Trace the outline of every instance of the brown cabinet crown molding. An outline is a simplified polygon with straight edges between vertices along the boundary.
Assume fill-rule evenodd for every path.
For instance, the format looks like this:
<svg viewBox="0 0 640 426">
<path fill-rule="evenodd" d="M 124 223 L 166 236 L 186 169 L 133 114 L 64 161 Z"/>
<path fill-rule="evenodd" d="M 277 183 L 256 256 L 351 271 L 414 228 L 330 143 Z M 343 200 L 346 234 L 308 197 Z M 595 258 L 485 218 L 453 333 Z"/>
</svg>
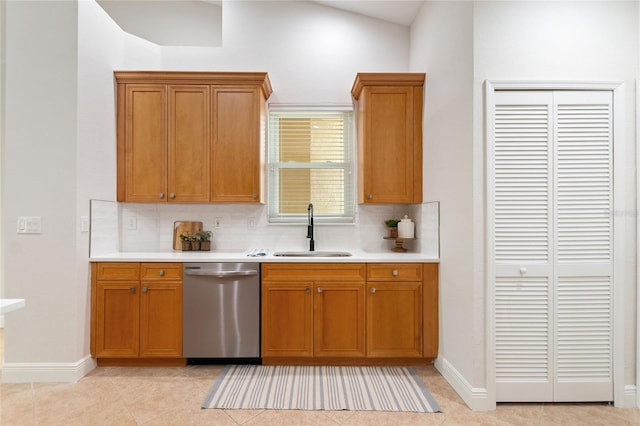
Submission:
<svg viewBox="0 0 640 426">
<path fill-rule="evenodd" d="M 267 72 L 208 72 L 164 71 L 113 71 L 117 84 L 124 84 L 146 83 L 153 84 L 187 84 L 232 85 L 256 85 L 260 86 L 265 99 L 269 98 L 273 91 Z"/>
<path fill-rule="evenodd" d="M 358 100 L 362 91 L 365 86 L 387 86 L 391 85 L 396 86 L 423 86 L 426 78 L 426 73 L 358 73 L 352 87 L 351 92 L 353 97 Z"/>
</svg>

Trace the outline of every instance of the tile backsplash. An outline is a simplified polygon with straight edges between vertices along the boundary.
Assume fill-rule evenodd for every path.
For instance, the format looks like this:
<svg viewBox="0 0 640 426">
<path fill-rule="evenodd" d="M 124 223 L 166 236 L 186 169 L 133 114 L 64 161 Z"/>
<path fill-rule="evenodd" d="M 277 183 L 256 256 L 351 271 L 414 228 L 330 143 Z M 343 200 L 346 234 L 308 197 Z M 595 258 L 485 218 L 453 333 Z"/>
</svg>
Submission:
<svg viewBox="0 0 640 426">
<path fill-rule="evenodd" d="M 132 252 L 159 252 L 172 250 L 174 221 L 202 221 L 204 229 L 213 231 L 211 251 L 241 252 L 256 248 L 264 248 L 271 251 L 284 250 L 308 250 L 307 225 L 281 225 L 267 224 L 267 209 L 265 205 L 243 204 L 153 204 L 102 202 L 91 201 L 91 254 L 95 256 L 111 251 Z M 421 252 L 434 256 L 438 256 L 438 202 L 432 202 L 415 205 L 358 205 L 356 211 L 356 220 L 354 224 L 342 225 L 315 223 L 315 250 L 337 250 L 360 249 L 372 252 L 386 252 L 393 247 L 394 241 L 382 239 L 389 234 L 383 220 L 390 218 L 401 218 L 407 215 L 416 223 L 416 241 L 404 241 L 404 246 L 411 252 Z"/>
</svg>

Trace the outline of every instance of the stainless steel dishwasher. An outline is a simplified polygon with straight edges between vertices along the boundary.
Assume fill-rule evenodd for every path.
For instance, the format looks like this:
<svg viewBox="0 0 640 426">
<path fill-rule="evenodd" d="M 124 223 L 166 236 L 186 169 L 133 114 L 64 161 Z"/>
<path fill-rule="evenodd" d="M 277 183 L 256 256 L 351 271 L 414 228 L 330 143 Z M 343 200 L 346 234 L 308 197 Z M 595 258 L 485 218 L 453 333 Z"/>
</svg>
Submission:
<svg viewBox="0 0 640 426">
<path fill-rule="evenodd" d="M 255 363 L 260 361 L 260 263 L 184 263 L 183 323 L 183 356 L 189 364 L 207 363 L 232 359 L 234 362 Z"/>
</svg>

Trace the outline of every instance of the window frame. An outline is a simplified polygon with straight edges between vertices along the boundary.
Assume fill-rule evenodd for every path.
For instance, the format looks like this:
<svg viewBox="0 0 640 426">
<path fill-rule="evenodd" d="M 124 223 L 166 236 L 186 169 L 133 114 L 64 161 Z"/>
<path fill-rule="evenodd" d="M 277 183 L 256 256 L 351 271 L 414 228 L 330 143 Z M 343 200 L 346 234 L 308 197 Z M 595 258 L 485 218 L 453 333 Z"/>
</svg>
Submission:
<svg viewBox="0 0 640 426">
<path fill-rule="evenodd" d="M 279 171 L 286 169 L 308 169 L 312 170 L 333 169 L 343 169 L 344 195 L 343 200 L 344 214 L 323 214 L 315 210 L 314 215 L 314 224 L 341 224 L 350 225 L 355 223 L 356 204 L 356 131 L 355 110 L 353 104 L 326 104 L 322 105 L 302 104 L 269 104 L 267 115 L 267 187 L 268 191 L 267 204 L 267 223 L 279 225 L 296 224 L 306 224 L 308 220 L 307 210 L 302 213 L 280 213 L 279 208 Z M 345 162 L 315 163 L 280 163 L 278 156 L 278 131 L 272 128 L 272 113 L 284 115 L 289 114 L 293 117 L 299 114 L 307 114 L 311 117 L 315 115 L 319 116 L 323 113 L 345 114 L 346 118 L 343 136 Z"/>
</svg>

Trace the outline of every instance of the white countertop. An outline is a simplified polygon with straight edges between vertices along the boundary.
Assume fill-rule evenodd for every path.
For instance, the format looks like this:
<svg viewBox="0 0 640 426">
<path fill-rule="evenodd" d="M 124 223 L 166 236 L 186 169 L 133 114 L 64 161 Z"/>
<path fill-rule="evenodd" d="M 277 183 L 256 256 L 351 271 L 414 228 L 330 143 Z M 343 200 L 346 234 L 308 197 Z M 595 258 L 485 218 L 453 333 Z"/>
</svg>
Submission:
<svg viewBox="0 0 640 426">
<path fill-rule="evenodd" d="M 339 251 L 348 251 L 353 256 L 343 257 L 285 257 L 273 256 L 274 251 L 269 251 L 266 256 L 252 257 L 247 255 L 247 251 L 237 252 L 195 251 L 191 252 L 174 251 L 160 252 L 121 252 L 90 257 L 91 262 L 193 262 L 232 262 L 287 263 L 356 263 L 360 262 L 379 263 L 387 262 L 398 263 L 409 263 L 413 262 L 430 263 L 439 263 L 439 258 L 419 253 L 408 253 L 384 252 L 372 253 L 361 250 L 335 250 Z"/>
<path fill-rule="evenodd" d="M 4 314 L 21 308 L 25 306 L 25 299 L 0 299 L 0 314 Z"/>
</svg>

